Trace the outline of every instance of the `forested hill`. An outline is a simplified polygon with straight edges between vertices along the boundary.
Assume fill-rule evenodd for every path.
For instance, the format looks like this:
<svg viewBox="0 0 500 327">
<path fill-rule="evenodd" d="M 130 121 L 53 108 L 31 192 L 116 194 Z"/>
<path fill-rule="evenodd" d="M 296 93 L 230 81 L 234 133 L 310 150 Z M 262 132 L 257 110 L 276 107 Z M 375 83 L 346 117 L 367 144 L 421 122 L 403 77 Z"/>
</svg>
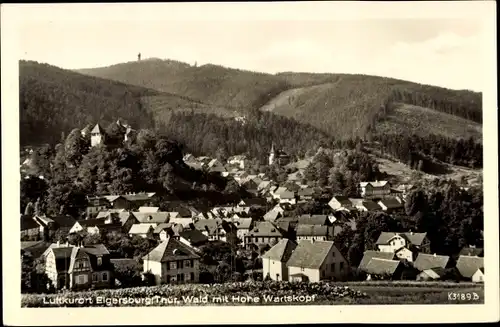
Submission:
<svg viewBox="0 0 500 327">
<path fill-rule="evenodd" d="M 81 73 L 186 96 L 211 105 L 224 106 L 244 112 L 255 110 L 269 111 L 319 128 L 337 138 L 365 137 L 369 134 L 387 132 L 387 125 L 383 131 L 377 131 L 377 124 L 392 115 L 392 121 L 407 120 L 401 110 L 393 110 L 398 106 L 388 106 L 389 103 L 404 104 L 431 110 L 428 120 L 443 119 L 442 115 L 449 115 L 461 119 L 453 129 L 467 132 L 457 136 L 465 137 L 474 136 L 480 138 L 480 133 L 467 133 L 471 129 L 480 130 L 482 119 L 482 99 L 480 93 L 463 90 L 454 90 L 377 76 L 342 74 L 280 73 L 275 75 L 228 68 L 209 64 L 197 67 L 177 61 L 154 59 L 119 64 L 107 67 L 77 70 Z M 399 132 L 402 126 L 396 126 L 392 132 Z M 441 116 L 436 118 L 434 112 Z M 474 124 L 472 128 L 467 124 Z"/>
<path fill-rule="evenodd" d="M 63 133 L 68 134 L 73 128 L 81 128 L 87 125 L 99 122 L 105 125 L 120 118 L 137 128 L 149 128 L 154 126 L 154 118 L 153 113 L 148 107 L 144 105 L 142 99 L 159 96 L 163 99 L 171 99 L 177 103 L 190 103 L 189 100 L 142 87 L 128 85 L 123 83 L 81 74 L 46 64 L 29 61 L 20 61 L 19 66 L 20 139 L 21 145 L 33 145 L 47 143 L 54 144 L 59 142 Z"/>
</svg>

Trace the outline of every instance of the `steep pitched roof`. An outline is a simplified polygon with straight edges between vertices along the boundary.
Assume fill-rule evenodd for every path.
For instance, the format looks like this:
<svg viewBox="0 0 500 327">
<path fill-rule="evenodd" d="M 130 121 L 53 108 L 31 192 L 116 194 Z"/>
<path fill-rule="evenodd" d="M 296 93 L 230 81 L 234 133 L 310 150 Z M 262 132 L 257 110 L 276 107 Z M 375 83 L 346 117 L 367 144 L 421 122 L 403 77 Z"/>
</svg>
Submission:
<svg viewBox="0 0 500 327">
<path fill-rule="evenodd" d="M 295 248 L 298 247 L 296 243 L 288 239 L 282 239 L 262 256 L 262 258 L 266 258 L 277 261 L 282 262 L 287 262 Z"/>
<path fill-rule="evenodd" d="M 417 269 L 421 271 L 428 269 L 439 267 L 442 268 L 446 268 L 447 265 L 449 261 L 449 256 L 425 254 L 423 253 L 419 253 L 414 263 L 414 267 Z"/>
<path fill-rule="evenodd" d="M 153 233 L 157 234 L 164 230 L 171 228 L 172 228 L 173 224 L 171 223 L 161 223 L 157 225 L 154 230 Z"/>
<path fill-rule="evenodd" d="M 358 268 L 361 270 L 366 270 L 366 268 L 371 259 L 376 258 L 388 260 L 391 260 L 395 258 L 395 254 L 392 252 L 387 252 L 377 251 L 367 250 L 369 251 L 365 251 L 362 259 L 360 263 Z"/>
<path fill-rule="evenodd" d="M 39 228 L 41 226 L 34 220 L 32 215 L 21 215 L 21 219 L 20 223 L 21 231 Z"/>
<path fill-rule="evenodd" d="M 77 220 L 72 217 L 68 215 L 60 215 L 56 216 L 53 216 L 49 218 L 56 223 L 59 227 L 65 227 L 70 228 L 74 225 Z"/>
<path fill-rule="evenodd" d="M 150 200 L 152 196 L 154 196 L 155 193 L 138 193 L 134 194 L 130 194 L 122 195 L 122 197 L 129 201 L 133 202 L 136 201 L 145 201 Z"/>
<path fill-rule="evenodd" d="M 275 221 L 281 214 L 281 212 L 280 211 L 273 208 L 269 211 L 263 216 L 264 220 L 269 221 Z"/>
<path fill-rule="evenodd" d="M 178 260 L 197 259 L 201 258 L 194 252 L 194 250 L 180 242 L 174 238 L 169 238 L 161 243 L 148 254 L 141 259 L 148 260 L 158 262 L 162 262 Z"/>
<path fill-rule="evenodd" d="M 421 273 L 423 273 L 434 279 L 438 279 L 445 275 L 445 270 L 444 268 L 436 267 L 437 268 L 432 268 L 423 270 Z"/>
<path fill-rule="evenodd" d="M 159 212 L 159 207 L 150 207 L 143 206 L 139 207 L 138 211 L 141 212 L 146 212 L 150 213 L 155 212 Z"/>
<path fill-rule="evenodd" d="M 328 226 L 314 225 L 300 224 L 300 221 L 298 226 L 297 224 L 297 228 L 296 235 L 299 236 L 326 236 L 330 235 Z"/>
<path fill-rule="evenodd" d="M 346 196 L 334 196 L 329 202 L 335 201 L 339 202 L 342 206 L 346 206 L 348 207 L 352 205 L 352 204 L 348 197 Z"/>
<path fill-rule="evenodd" d="M 392 238 L 396 236 L 400 236 L 406 239 L 410 244 L 415 245 L 421 245 L 426 236 L 427 233 L 419 233 L 407 232 L 403 233 L 389 232 L 381 232 L 378 239 L 377 238 L 376 244 L 379 245 L 387 244 Z"/>
<path fill-rule="evenodd" d="M 403 207 L 402 203 L 400 203 L 397 199 L 393 198 L 384 198 L 386 199 L 382 199 L 377 203 L 382 204 L 389 209 L 395 209 Z"/>
<path fill-rule="evenodd" d="M 228 222 L 232 222 L 236 227 L 238 229 L 249 229 L 252 223 L 252 218 L 240 218 L 234 219 L 228 218 L 224 218 L 224 220 Z"/>
<path fill-rule="evenodd" d="M 311 215 L 306 214 L 299 216 L 298 221 L 299 224 L 314 225 L 326 225 L 329 221 L 329 219 L 327 215 Z"/>
<path fill-rule="evenodd" d="M 365 207 L 368 211 L 373 211 L 380 210 L 381 208 L 378 204 L 372 201 L 362 201 L 361 206 Z"/>
<path fill-rule="evenodd" d="M 132 225 L 129 231 L 129 234 L 144 234 L 148 233 L 149 229 L 152 228 L 154 229 L 156 225 L 157 224 L 145 223 L 139 223 L 141 224 L 136 224 Z"/>
<path fill-rule="evenodd" d="M 261 221 L 263 222 L 258 222 L 254 227 L 248 234 L 248 236 L 256 236 L 275 237 L 282 237 L 283 235 L 282 231 L 274 224 L 268 221 Z"/>
<path fill-rule="evenodd" d="M 366 266 L 365 271 L 370 274 L 379 275 L 393 275 L 401 263 L 399 260 L 390 260 L 378 258 L 372 258 L 368 263 Z"/>
<path fill-rule="evenodd" d="M 471 278 L 476 271 L 480 268 L 484 267 L 484 257 L 466 256 L 461 255 L 458 259 L 456 265 L 456 267 L 462 276 L 466 278 Z"/>
<path fill-rule="evenodd" d="M 178 233 L 179 236 L 184 238 L 190 242 L 192 244 L 197 244 L 202 243 L 208 241 L 208 237 L 204 235 L 201 231 L 194 229 L 195 230 L 187 229 L 179 232 Z"/>
<path fill-rule="evenodd" d="M 50 245 L 51 244 L 44 241 L 27 241 L 25 242 L 21 242 L 21 249 L 25 251 L 26 252 L 31 254 L 33 258 L 37 258 L 41 256 L 47 249 Z"/>
<path fill-rule="evenodd" d="M 91 133 L 97 133 L 102 134 L 104 133 L 104 129 L 101 127 L 99 123 L 97 123 L 93 128 L 91 131 Z"/>
<path fill-rule="evenodd" d="M 282 199 L 294 199 L 295 197 L 295 193 L 290 191 L 285 191 L 278 193 L 279 198 Z"/>
<path fill-rule="evenodd" d="M 323 263 L 333 247 L 335 247 L 334 243 L 330 241 L 317 241 L 313 242 L 307 241 L 300 241 L 290 257 L 287 263 L 287 267 L 296 267 L 316 269 L 320 267 Z"/>
</svg>

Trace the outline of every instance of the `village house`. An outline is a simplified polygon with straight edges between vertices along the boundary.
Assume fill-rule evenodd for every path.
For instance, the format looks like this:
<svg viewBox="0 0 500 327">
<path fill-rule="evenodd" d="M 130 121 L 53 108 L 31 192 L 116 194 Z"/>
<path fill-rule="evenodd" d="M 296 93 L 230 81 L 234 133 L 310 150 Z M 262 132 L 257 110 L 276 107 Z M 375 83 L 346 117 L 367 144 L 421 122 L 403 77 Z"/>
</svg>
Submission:
<svg viewBox="0 0 500 327">
<path fill-rule="evenodd" d="M 276 205 L 275 207 L 266 213 L 263 217 L 265 221 L 270 221 L 272 222 L 281 217 L 282 217 L 285 210 L 279 205 Z"/>
<path fill-rule="evenodd" d="M 300 241 L 295 249 L 292 253 L 287 263 L 289 278 L 290 281 L 301 281 L 318 282 L 322 280 L 344 280 L 349 272 L 349 266 L 347 261 L 332 241 Z"/>
<path fill-rule="evenodd" d="M 150 223 L 138 223 L 140 224 L 136 224 L 132 225 L 128 233 L 130 237 L 133 237 L 134 235 L 139 236 L 143 238 L 146 238 L 151 235 L 151 236 L 155 235 L 153 233 L 155 228 L 158 224 Z"/>
<path fill-rule="evenodd" d="M 279 203 L 286 203 L 294 205 L 297 203 L 295 193 L 291 191 L 283 191 L 278 194 Z"/>
<path fill-rule="evenodd" d="M 300 201 L 312 201 L 315 195 L 315 190 L 312 188 L 307 187 L 305 188 L 301 188 L 297 193 L 297 195 Z"/>
<path fill-rule="evenodd" d="M 349 198 L 350 201 L 352 205 L 352 207 L 359 211 L 366 212 L 370 212 L 382 210 L 382 208 L 376 203 L 370 200 L 351 198 Z"/>
<path fill-rule="evenodd" d="M 268 275 L 272 280 L 281 281 L 288 281 L 289 278 L 288 273 L 287 261 L 288 261 L 292 253 L 298 245 L 295 242 L 288 239 L 282 239 L 268 251 L 262 256 L 263 275 L 266 279 Z"/>
<path fill-rule="evenodd" d="M 379 258 L 374 257 L 369 261 L 364 270 L 367 274 L 367 280 L 397 280 L 401 279 L 404 269 L 403 264 L 398 260 L 391 260 Z"/>
<path fill-rule="evenodd" d="M 217 159 L 213 159 L 207 164 L 207 168 L 209 172 L 213 172 L 220 173 L 226 172 L 226 169 L 222 163 Z"/>
<path fill-rule="evenodd" d="M 166 240 L 172 232 L 173 231 L 170 231 L 174 225 L 175 224 L 169 223 L 160 223 L 155 227 L 153 231 L 153 235 L 163 241 L 164 240 Z"/>
<path fill-rule="evenodd" d="M 383 252 L 392 252 L 394 253 L 405 246 L 407 248 L 414 252 L 430 253 L 430 243 L 427 237 L 427 233 L 420 233 L 408 232 L 402 233 L 386 232 L 382 232 L 376 242 L 378 249 Z"/>
<path fill-rule="evenodd" d="M 226 218 L 224 220 L 231 223 L 236 227 L 237 231 L 237 236 L 243 243 L 244 246 L 245 244 L 246 239 L 245 237 L 250 231 L 253 226 L 252 225 L 252 218 L 240 218 L 236 219 Z"/>
<path fill-rule="evenodd" d="M 110 203 L 104 198 L 88 198 L 88 205 L 86 209 L 86 214 L 89 216 L 93 215 L 110 207 Z"/>
<path fill-rule="evenodd" d="M 234 226 L 232 226 L 228 223 L 220 218 L 212 219 L 199 220 L 194 223 L 195 229 L 199 230 L 203 235 L 207 236 L 210 241 L 220 241 L 227 242 L 227 234 L 232 233 L 236 234 L 236 230 L 233 231 Z"/>
<path fill-rule="evenodd" d="M 112 270 L 109 253 L 105 246 L 101 244 L 78 247 L 78 246 L 63 245 L 57 244 L 53 244 L 46 250 L 42 256 L 45 262 L 45 273 L 52 282 L 56 289 L 60 289 L 64 288 L 71 289 L 108 288 L 113 285 Z"/>
<path fill-rule="evenodd" d="M 395 253 L 391 252 L 384 252 L 378 251 L 368 250 L 366 251 L 365 251 L 362 259 L 358 267 L 359 270 L 362 271 L 366 272 L 366 268 L 371 259 L 375 258 L 387 260 L 393 260 L 396 258 Z"/>
<path fill-rule="evenodd" d="M 245 165 L 248 160 L 247 159 L 245 155 L 238 155 L 230 157 L 229 157 L 227 161 L 228 164 L 231 165 L 237 166 L 240 169 L 245 169 Z"/>
<path fill-rule="evenodd" d="M 431 268 L 422 270 L 417 276 L 416 279 L 418 281 L 433 281 L 442 280 L 446 273 L 446 269 L 439 267 L 434 267 L 436 268 Z"/>
<path fill-rule="evenodd" d="M 133 204 L 124 196 L 120 195 L 107 195 L 103 197 L 109 202 L 110 206 L 110 208 L 117 209 L 121 209 L 130 210 L 133 208 Z"/>
<path fill-rule="evenodd" d="M 450 261 L 450 257 L 442 255 L 432 254 L 419 253 L 413 265 L 417 270 L 422 271 L 434 268 L 442 268 L 444 269 L 449 267 Z"/>
<path fill-rule="evenodd" d="M 39 241 L 22 241 L 21 244 L 21 249 L 22 255 L 28 255 L 32 257 L 30 258 L 36 259 L 40 257 L 47 249 L 51 244 L 42 240 L 37 240 Z"/>
<path fill-rule="evenodd" d="M 152 274 L 157 285 L 163 284 L 196 283 L 199 281 L 199 266 L 200 256 L 195 253 L 194 249 L 182 243 L 173 237 L 171 237 L 161 243 L 149 253 L 143 257 L 143 265 L 144 273 L 148 273 Z"/>
<path fill-rule="evenodd" d="M 117 222 L 109 221 L 110 220 L 99 218 L 101 219 L 89 219 L 76 221 L 69 231 L 69 234 L 76 233 L 84 231 L 92 235 L 97 234 L 97 235 L 101 234 L 105 234 L 112 231 L 121 231 L 122 227 L 121 223 Z"/>
<path fill-rule="evenodd" d="M 392 196 L 391 198 L 387 198 L 383 199 L 377 202 L 378 206 L 384 211 L 390 213 L 403 209 L 404 207 L 403 203 L 402 203 Z"/>
<path fill-rule="evenodd" d="M 484 252 L 483 248 L 471 247 L 470 245 L 469 247 L 465 247 L 460 251 L 459 256 L 461 255 L 466 256 L 475 256 L 482 257 L 484 256 Z"/>
<path fill-rule="evenodd" d="M 467 256 L 461 255 L 458 259 L 456 263 L 456 267 L 462 278 L 466 280 L 471 280 L 473 276 L 479 268 L 484 268 L 484 258 L 475 256 Z"/>
<path fill-rule="evenodd" d="M 284 232 L 279 227 L 272 223 L 268 221 L 264 221 L 262 222 L 256 222 L 253 228 L 245 237 L 244 243 L 247 247 L 253 245 L 257 246 L 262 245 L 267 245 L 272 246 L 280 241 L 284 236 Z"/>
<path fill-rule="evenodd" d="M 301 241 L 305 240 L 310 241 L 318 241 L 316 240 L 327 241 L 331 237 L 333 237 L 333 231 L 331 227 L 323 225 L 312 225 L 300 224 L 300 219 L 298 226 L 297 224 L 296 237 L 297 241 Z"/>
<path fill-rule="evenodd" d="M 270 166 L 274 164 L 276 164 L 280 166 L 284 166 L 290 163 L 291 159 L 289 155 L 282 150 L 275 150 L 274 145 L 275 144 L 273 144 L 270 151 L 268 162 Z"/>
<path fill-rule="evenodd" d="M 178 240 L 182 243 L 188 246 L 195 248 L 197 248 L 208 243 L 209 240 L 207 236 L 202 233 L 201 231 L 194 229 L 184 229 L 180 231 L 178 231 L 176 235 L 174 233 L 174 236 L 178 236 Z"/>
<path fill-rule="evenodd" d="M 389 182 L 387 181 L 375 181 L 373 182 L 361 182 L 360 184 L 361 192 L 361 196 L 364 198 L 371 198 L 384 197 L 391 194 L 391 186 Z"/>
<path fill-rule="evenodd" d="M 159 212 L 155 213 L 143 212 L 132 212 L 133 216 L 137 219 L 139 223 L 157 224 L 168 222 L 171 215 L 167 212 Z"/>
<path fill-rule="evenodd" d="M 339 210 L 350 210 L 353 208 L 351 202 L 348 197 L 344 196 L 334 196 L 328 203 L 328 204 L 332 209 L 336 211 Z"/>
<path fill-rule="evenodd" d="M 475 272 L 471 278 L 472 282 L 479 283 L 483 283 L 484 281 L 484 267 L 480 267 L 482 268 L 478 268 L 476 272 Z"/>
<path fill-rule="evenodd" d="M 34 216 L 30 215 L 21 215 L 20 226 L 20 237 L 22 241 L 23 237 L 25 239 L 35 240 L 39 238 L 40 238 L 41 230 L 40 232 L 41 227 L 39 223 L 34 219 Z"/>
<path fill-rule="evenodd" d="M 41 237 L 45 240 L 47 240 L 54 236 L 57 231 L 63 235 L 67 235 L 72 227 L 75 225 L 76 219 L 68 215 L 58 215 L 49 217 L 45 216 L 41 216 L 35 215 L 34 218 L 40 226 L 41 233 Z"/>
<path fill-rule="evenodd" d="M 327 226 L 331 226 L 332 225 L 334 221 L 334 217 L 329 215 L 318 215 L 304 214 L 298 217 L 298 224 L 313 225 Z"/>
<path fill-rule="evenodd" d="M 154 206 L 154 205 L 158 200 L 158 195 L 154 192 L 150 192 L 148 193 L 133 193 L 122 195 L 123 199 L 124 198 L 131 203 L 131 208 L 129 209 L 137 209 L 142 206 Z"/>
</svg>

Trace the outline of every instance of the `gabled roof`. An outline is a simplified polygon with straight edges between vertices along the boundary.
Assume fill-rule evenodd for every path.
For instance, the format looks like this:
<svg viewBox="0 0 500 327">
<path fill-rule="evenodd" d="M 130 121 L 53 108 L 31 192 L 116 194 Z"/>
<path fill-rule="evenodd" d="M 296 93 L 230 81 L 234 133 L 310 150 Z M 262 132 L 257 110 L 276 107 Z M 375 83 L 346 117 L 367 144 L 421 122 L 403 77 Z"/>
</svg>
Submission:
<svg viewBox="0 0 500 327">
<path fill-rule="evenodd" d="M 388 260 L 391 260 L 395 258 L 395 254 L 392 252 L 387 252 L 377 251 L 367 250 L 369 251 L 365 251 L 362 259 L 359 265 L 359 269 L 364 271 L 366 268 L 371 259 L 376 258 Z"/>
<path fill-rule="evenodd" d="M 456 267 L 462 276 L 466 278 L 471 278 L 476 271 L 480 268 L 484 267 L 484 257 L 466 256 L 461 255 L 458 259 L 456 265 Z"/>
<path fill-rule="evenodd" d="M 273 208 L 269 211 L 263 216 L 264 220 L 269 221 L 275 221 L 282 213 L 278 210 Z"/>
<path fill-rule="evenodd" d="M 148 213 L 155 212 L 159 212 L 159 207 L 152 207 L 143 206 L 139 207 L 138 211 L 141 212 L 150 212 Z"/>
<path fill-rule="evenodd" d="M 274 224 L 268 221 L 264 221 L 260 222 L 257 222 L 253 229 L 246 235 L 251 236 L 257 236 L 276 237 L 282 237 L 283 233 L 280 228 Z"/>
<path fill-rule="evenodd" d="M 56 223 L 59 227 L 65 227 L 70 228 L 74 225 L 77 220 L 72 217 L 68 215 L 59 215 L 57 216 L 51 216 L 50 219 Z"/>
<path fill-rule="evenodd" d="M 88 227 L 101 226 L 106 224 L 105 219 L 100 218 L 96 218 L 94 219 L 90 219 L 80 220 L 75 223 L 76 224 L 77 222 L 80 226 L 84 227 Z"/>
<path fill-rule="evenodd" d="M 296 243 L 288 239 L 282 239 L 262 256 L 262 258 L 265 258 L 281 262 L 287 262 L 295 248 L 298 247 Z"/>
<path fill-rule="evenodd" d="M 31 215 L 21 215 L 21 219 L 20 223 L 21 231 L 23 231 L 32 229 L 36 229 L 40 227 L 40 225 L 32 218 L 35 216 Z"/>
<path fill-rule="evenodd" d="M 161 223 L 157 225 L 154 230 L 153 233 L 157 234 L 167 229 L 172 228 L 173 224 L 171 223 Z"/>
<path fill-rule="evenodd" d="M 484 255 L 484 251 L 483 248 L 464 247 L 460 252 L 459 255 L 470 256 L 476 256 L 481 257 Z"/>
<path fill-rule="evenodd" d="M 122 198 L 125 199 L 123 196 L 117 195 L 106 195 L 108 196 L 104 196 L 104 200 L 105 199 L 109 202 L 111 203 L 117 200 L 118 199 Z"/>
<path fill-rule="evenodd" d="M 311 215 L 306 214 L 299 216 L 298 221 L 299 224 L 314 225 L 326 225 L 329 221 L 329 219 L 327 215 Z"/>
<path fill-rule="evenodd" d="M 136 201 L 146 201 L 151 199 L 155 194 L 154 192 L 152 193 L 142 193 L 130 194 L 122 195 L 122 197 L 129 201 L 133 202 Z"/>
<path fill-rule="evenodd" d="M 445 275 L 445 270 L 444 268 L 436 267 L 437 268 L 432 268 L 423 270 L 421 273 L 423 273 L 434 279 L 438 279 Z"/>
<path fill-rule="evenodd" d="M 136 224 L 132 225 L 129 231 L 129 234 L 147 234 L 151 227 L 154 231 L 156 224 L 146 223 L 139 223 L 141 224 Z"/>
<path fill-rule="evenodd" d="M 296 235 L 299 236 L 328 236 L 330 231 L 328 226 L 314 225 L 312 225 L 300 224 L 300 221 L 298 226 L 297 224 L 297 228 Z"/>
<path fill-rule="evenodd" d="M 410 243 L 410 244 L 415 245 L 421 245 L 426 236 L 427 233 L 421 233 L 407 232 L 403 233 L 387 232 L 382 232 L 376 242 L 377 245 L 383 245 L 388 243 L 393 237 L 398 236 L 402 237 Z"/>
<path fill-rule="evenodd" d="M 228 222 L 232 222 L 236 227 L 238 229 L 249 229 L 252 223 L 252 218 L 232 218 L 234 219 L 228 218 L 224 218 L 224 220 Z"/>
<path fill-rule="evenodd" d="M 442 268 L 446 268 L 447 265 L 449 261 L 449 256 L 427 254 L 421 253 L 419 253 L 414 263 L 414 267 L 419 270 L 422 271 L 424 270 L 438 267 Z"/>
<path fill-rule="evenodd" d="M 387 185 L 388 183 L 388 181 L 375 181 L 371 182 L 361 182 L 360 185 L 361 187 L 365 187 L 369 185 L 373 186 L 375 188 L 383 187 Z"/>
<path fill-rule="evenodd" d="M 91 133 L 98 133 L 102 134 L 104 133 L 104 129 L 101 127 L 99 123 L 97 123 L 93 128 L 91 131 Z"/>
<path fill-rule="evenodd" d="M 208 237 L 204 235 L 201 231 L 194 229 L 195 230 L 187 229 L 179 232 L 178 233 L 179 236 L 184 238 L 190 242 L 192 245 L 202 243 L 208 241 Z"/>
<path fill-rule="evenodd" d="M 378 204 L 372 201 L 362 201 L 361 206 L 365 207 L 368 211 L 373 211 L 380 210 L 381 208 Z"/>
<path fill-rule="evenodd" d="M 148 254 L 141 259 L 148 260 L 158 262 L 164 262 L 178 260 L 199 259 L 200 257 L 190 248 L 174 238 L 169 238 L 161 243 Z"/>
<path fill-rule="evenodd" d="M 379 275 L 388 275 L 392 276 L 400 265 L 402 263 L 398 260 L 390 260 L 378 258 L 372 258 L 368 263 L 366 266 L 365 271 L 370 274 Z"/>
<path fill-rule="evenodd" d="M 229 232 L 228 225 L 223 223 L 223 220 L 219 218 L 214 218 L 216 219 L 205 219 L 199 220 L 194 223 L 196 229 L 202 232 L 207 231 L 207 233 L 211 236 L 216 235 L 222 231 L 227 232 Z"/>
<path fill-rule="evenodd" d="M 26 242 L 21 242 L 21 249 L 26 252 L 31 254 L 33 258 L 37 258 L 41 256 L 47 249 L 50 245 L 51 244 L 44 241 L 24 241 Z"/>
<path fill-rule="evenodd" d="M 307 241 L 300 241 L 290 257 L 287 263 L 287 267 L 298 267 L 305 268 L 318 269 L 323 263 L 330 252 L 335 246 L 333 242 L 329 241 L 317 241 L 313 242 Z"/>
<path fill-rule="evenodd" d="M 315 193 L 314 189 L 308 187 L 306 188 L 301 188 L 298 192 L 298 196 L 302 196 L 300 197 L 307 196 L 313 196 Z"/>
<path fill-rule="evenodd" d="M 158 212 L 154 213 L 144 212 L 134 212 L 132 213 L 140 223 L 153 223 L 157 224 L 167 222 L 169 218 L 169 213 L 167 212 Z"/>
<path fill-rule="evenodd" d="M 282 199 L 294 199 L 295 197 L 295 193 L 290 191 L 285 191 L 278 193 L 279 198 Z"/>
<path fill-rule="evenodd" d="M 381 204 L 390 209 L 394 209 L 403 207 L 402 203 L 400 203 L 397 199 L 393 198 L 386 198 L 381 200 L 377 203 Z"/>
<path fill-rule="evenodd" d="M 174 224 L 176 224 L 181 225 L 185 227 L 185 226 L 189 226 L 193 222 L 192 218 L 170 218 L 168 222 Z"/>
</svg>

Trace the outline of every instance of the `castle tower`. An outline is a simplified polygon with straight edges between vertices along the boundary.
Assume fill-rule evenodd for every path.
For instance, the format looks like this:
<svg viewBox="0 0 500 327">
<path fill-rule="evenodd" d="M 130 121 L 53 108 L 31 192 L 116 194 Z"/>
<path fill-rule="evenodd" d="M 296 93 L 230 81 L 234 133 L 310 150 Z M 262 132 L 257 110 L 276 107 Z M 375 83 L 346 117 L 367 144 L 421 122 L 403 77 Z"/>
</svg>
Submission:
<svg viewBox="0 0 500 327">
<path fill-rule="evenodd" d="M 269 158 L 269 165 L 273 165 L 275 161 L 275 156 L 274 143 L 273 143 L 270 151 Z"/>
<path fill-rule="evenodd" d="M 102 127 L 97 123 L 91 132 L 91 147 L 96 146 L 104 142 L 104 133 Z"/>
</svg>

